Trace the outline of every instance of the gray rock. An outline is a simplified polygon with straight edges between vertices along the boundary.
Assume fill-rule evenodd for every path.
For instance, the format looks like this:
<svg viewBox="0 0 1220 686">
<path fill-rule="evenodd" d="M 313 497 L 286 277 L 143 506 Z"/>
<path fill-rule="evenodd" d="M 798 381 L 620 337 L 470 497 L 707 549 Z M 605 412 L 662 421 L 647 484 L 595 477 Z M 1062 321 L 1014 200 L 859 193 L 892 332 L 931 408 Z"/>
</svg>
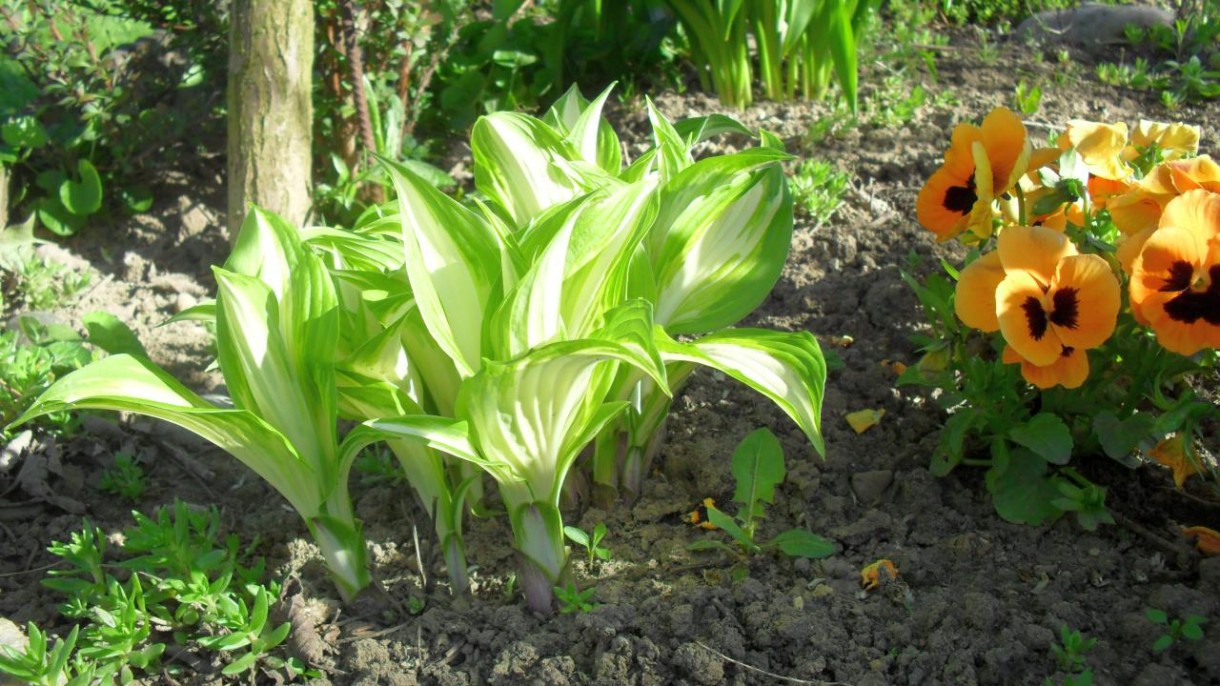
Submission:
<svg viewBox="0 0 1220 686">
<path fill-rule="evenodd" d="M 1172 26 L 1175 14 L 1162 8 L 1149 6 L 1121 6 L 1086 4 L 1072 9 L 1043 11 L 1025 20 L 1018 27 L 1014 35 L 1021 40 L 1031 39 L 1051 43 L 1064 43 L 1088 49 L 1099 48 L 1128 43 L 1125 33 L 1127 26 L 1133 25 L 1145 28 L 1158 25 L 1168 27 Z"/>
</svg>

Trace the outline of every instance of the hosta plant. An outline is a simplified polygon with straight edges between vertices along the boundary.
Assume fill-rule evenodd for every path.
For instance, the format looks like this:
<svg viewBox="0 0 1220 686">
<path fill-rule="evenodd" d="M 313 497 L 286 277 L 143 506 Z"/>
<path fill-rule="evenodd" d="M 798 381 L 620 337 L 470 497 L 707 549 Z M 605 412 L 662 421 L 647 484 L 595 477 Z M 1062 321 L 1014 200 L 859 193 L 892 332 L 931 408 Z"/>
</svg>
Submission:
<svg viewBox="0 0 1220 686">
<path fill-rule="evenodd" d="M 987 115 L 979 126 L 959 124 L 941 168 L 928 179 L 916 203 L 920 222 L 943 240 L 956 239 L 975 248 L 965 269 L 948 269 L 956 285 L 936 275 L 921 285 L 910 279 L 934 322 L 924 361 L 905 372 L 903 381 L 941 387 L 949 416 L 932 467 L 943 474 L 959 464 L 982 464 L 998 512 L 1007 519 L 1035 524 L 1071 511 L 1086 529 L 1111 520 L 1104 504 L 1106 492 L 1069 465 L 1073 458 L 1102 454 L 1131 465 L 1139 452 L 1171 468 L 1179 488 L 1189 476 L 1214 469 L 1198 436 L 1220 416 L 1220 409 L 1202 381 L 1215 372 L 1220 341 L 1220 165 L 1197 153 L 1199 130 L 1192 126 L 1141 121 L 1129 135 L 1127 125 L 1071 120 L 1050 147 L 1034 149 L 1018 116 L 1001 107 Z"/>
<path fill-rule="evenodd" d="M 526 221 L 554 203 L 588 188 L 611 187 L 636 179 L 656 179 L 657 215 L 633 253 L 627 277 L 629 292 L 653 303 L 655 321 L 666 335 L 658 337 L 659 352 L 667 367 L 670 389 L 658 388 L 646 379 L 619 379 L 615 389 L 617 399 L 631 403 L 628 411 L 605 430 L 595 444 L 592 471 L 595 490 L 605 504 L 617 494 L 633 501 L 641 492 L 643 477 L 659 447 L 670 397 L 698 366 L 712 367 L 770 397 L 804 430 L 814 447 L 821 451 L 819 408 L 825 377 L 824 361 L 812 335 L 731 328 L 767 298 L 787 258 L 793 223 L 793 202 L 779 162 L 789 158 L 771 137 L 764 136 L 765 146 L 693 162 L 692 148 L 703 140 L 722 132 L 752 134 L 734 120 L 718 115 L 671 123 L 649 103 L 655 146 L 624 166 L 617 136 L 600 114 L 609 90 L 588 103 L 573 89 L 556 103 L 543 122 L 521 115 L 499 114 L 483 118 L 472 133 L 477 185 L 490 199 L 491 207 L 510 224 Z M 679 343 L 674 337 L 706 335 Z"/>
<path fill-rule="evenodd" d="M 355 519 L 347 487 L 348 473 L 358 451 L 371 440 L 366 432 L 353 432 L 341 443 L 337 435 L 337 391 L 335 361 L 339 332 L 339 307 L 335 284 L 320 258 L 305 247 L 296 229 L 274 215 L 255 209 L 248 215 L 225 267 L 214 267 L 218 288 L 214 309 L 219 366 L 234 406 L 220 408 L 193 392 L 142 355 L 122 354 L 108 356 L 58 380 L 15 422 L 19 424 L 45 414 L 70 409 L 99 409 L 132 412 L 162 419 L 192 431 L 238 458 L 285 497 L 306 522 L 342 595 L 349 598 L 370 583 L 360 522 Z"/>
<path fill-rule="evenodd" d="M 403 333 L 405 367 L 419 369 L 419 405 L 430 410 L 366 422 L 373 430 L 422 444 L 482 468 L 495 479 L 522 558 L 522 587 L 533 610 L 548 612 L 568 570 L 559 500 L 575 461 L 594 440 L 644 419 L 656 425 L 664 418 L 675 385 L 670 368 L 685 378 L 696 365 L 717 368 L 771 397 L 799 423 L 820 450 L 818 420 L 826 367 L 811 334 L 729 329 L 687 343 L 670 335 L 722 328 L 744 316 L 764 298 L 783 264 L 791 229 L 791 203 L 778 164 L 784 153 L 768 148 L 708 160 L 706 168 L 690 162 L 690 142 L 653 110 L 660 132 L 655 150 L 623 169 L 615 134 L 599 116 L 605 93 L 593 103 L 560 104 L 550 117 L 558 126 L 520 114 L 496 114 L 481 119 L 472 133 L 477 183 L 489 200 L 472 210 L 443 195 L 405 168 L 393 167 L 405 273 L 411 296 Z"/>
</svg>

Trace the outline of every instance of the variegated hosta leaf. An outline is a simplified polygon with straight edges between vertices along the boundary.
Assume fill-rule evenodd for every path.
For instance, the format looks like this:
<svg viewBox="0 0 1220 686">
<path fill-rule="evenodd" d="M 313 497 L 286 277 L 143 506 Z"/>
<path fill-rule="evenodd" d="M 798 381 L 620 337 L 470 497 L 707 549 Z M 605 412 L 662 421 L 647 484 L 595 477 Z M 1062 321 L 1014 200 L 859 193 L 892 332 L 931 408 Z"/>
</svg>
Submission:
<svg viewBox="0 0 1220 686">
<path fill-rule="evenodd" d="M 764 301 L 782 271 L 789 250 L 793 223 L 792 199 L 778 161 L 788 157 L 785 153 L 768 148 L 756 148 L 737 154 L 704 159 L 683 171 L 662 189 L 662 206 L 648 241 L 657 286 L 656 319 L 670 334 L 694 334 L 718 330 L 736 323 Z"/>
<path fill-rule="evenodd" d="M 592 102 L 587 101 L 574 83 L 567 92 L 556 101 L 542 120 L 566 137 L 583 160 L 595 164 L 608 173 L 616 176 L 620 173 L 622 160 L 621 144 L 614 130 L 602 115 L 604 105 L 614 86 L 609 86 Z"/>
<path fill-rule="evenodd" d="M 217 310 L 217 344 L 219 364 L 236 407 L 256 413 L 281 433 L 302 452 L 302 457 L 320 473 L 332 459 L 326 453 L 334 448 L 334 410 L 326 420 L 326 426 L 316 425 L 319 415 L 318 398 L 310 393 L 313 380 L 300 378 L 303 371 L 297 367 L 279 327 L 281 307 L 270 288 L 258 279 L 214 267 L 218 287 Z"/>
<path fill-rule="evenodd" d="M 493 317 L 489 334 L 496 359 L 511 359 L 531 349 L 556 340 L 586 337 L 596 327 L 601 325 L 605 312 L 626 298 L 631 256 L 651 225 L 656 212 L 655 181 L 645 180 L 634 184 L 588 194 L 547 213 L 521 236 L 521 253 L 534 256 L 532 266 L 507 296 Z"/>
<path fill-rule="evenodd" d="M 502 247 L 493 230 L 482 218 L 459 204 L 404 168 L 390 164 L 387 168 L 398 194 L 406 267 L 411 286 L 427 329 L 440 347 L 452 360 L 463 376 L 472 374 L 478 369 L 482 355 L 482 325 L 487 302 L 500 276 Z"/>
<path fill-rule="evenodd" d="M 474 125 L 471 138 L 476 187 L 500 206 L 515 227 L 523 227 L 547 209 L 591 190 L 616 183 L 617 179 L 592 163 L 585 162 L 578 151 L 556 131 L 537 118 L 517 113 L 499 112 L 480 118 Z"/>
<path fill-rule="evenodd" d="M 692 164 L 691 147 L 667 119 L 654 105 L 650 99 L 646 99 L 647 112 L 652 126 L 655 147 L 658 152 L 654 160 L 655 168 L 664 184 Z"/>
<path fill-rule="evenodd" d="M 309 247 L 330 255 L 329 266 L 333 268 L 372 272 L 400 270 L 403 263 L 403 253 L 400 241 L 401 225 L 396 216 L 380 220 L 392 233 L 385 234 L 365 234 L 347 230 L 322 227 L 311 227 L 301 232 L 302 238 Z"/>
<path fill-rule="evenodd" d="M 409 318 L 406 316 L 367 340 L 365 344 L 344 359 L 340 364 L 340 369 L 354 378 L 362 378 L 374 383 L 384 383 L 390 385 L 407 398 L 414 407 L 411 413 L 423 412 L 419 408 L 424 396 L 423 380 L 415 363 L 409 356 L 403 344 L 403 333 Z M 371 413 L 357 417 L 363 419 L 404 414 L 405 410 Z M 395 399 L 395 404 L 402 404 L 403 400 Z M 341 395 L 345 392 L 341 386 Z"/>
<path fill-rule="evenodd" d="M 605 393 L 620 362 L 645 368 L 648 373 L 663 375 L 663 371 L 649 368 L 653 364 L 625 347 L 608 341 L 581 340 L 552 343 L 509 362 L 487 362 L 480 372 L 464 382 L 458 397 L 457 415 L 471 424 L 471 441 L 488 462 L 503 466 L 496 475 L 510 506 L 536 501 L 555 504 L 566 472 L 581 449 L 613 418 L 628 406 L 623 402 L 605 403 Z"/>
<path fill-rule="evenodd" d="M 403 345 L 410 360 L 414 362 L 414 368 L 422 380 L 426 394 L 420 403 L 427 412 L 449 417 L 454 416 L 454 408 L 458 391 L 463 377 L 452 359 L 446 355 L 424 325 L 421 313 L 416 309 L 407 314 L 401 332 Z"/>
<path fill-rule="evenodd" d="M 229 257 L 224 264 L 225 269 L 235 273 L 260 279 L 275 293 L 277 299 L 281 298 L 289 286 L 289 279 L 299 258 L 304 252 L 298 229 L 277 215 L 257 207 L 252 207 L 243 222 Z"/>
<path fill-rule="evenodd" d="M 736 329 L 706 336 L 691 343 L 677 343 L 659 330 L 657 344 L 666 363 L 686 362 L 714 368 L 767 396 L 797 423 L 820 454 L 824 454 L 824 444 L 819 428 L 826 376 L 825 360 L 813 335 L 807 332 L 781 332 L 759 329 Z"/>
<path fill-rule="evenodd" d="M 313 466 L 304 462 L 284 436 L 273 427 L 249 411 L 217 408 L 184 386 L 146 359 L 120 354 L 101 359 L 58 380 L 15 422 L 23 423 L 41 415 L 68 410 L 92 409 L 131 412 L 164 420 L 184 428 L 209 441 L 243 462 L 279 492 L 305 517 L 316 516 L 325 497 Z"/>
</svg>

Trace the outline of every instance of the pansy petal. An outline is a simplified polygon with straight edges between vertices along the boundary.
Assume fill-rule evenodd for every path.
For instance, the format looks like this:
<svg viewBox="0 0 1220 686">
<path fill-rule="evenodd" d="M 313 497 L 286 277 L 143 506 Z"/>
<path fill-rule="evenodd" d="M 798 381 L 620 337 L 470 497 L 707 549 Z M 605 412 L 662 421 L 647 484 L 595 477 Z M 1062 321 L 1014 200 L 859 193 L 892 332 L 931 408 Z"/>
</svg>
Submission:
<svg viewBox="0 0 1220 686">
<path fill-rule="evenodd" d="M 1089 369 L 1087 353 L 1078 349 L 1066 348 L 1052 364 L 1040 367 L 1023 360 L 1021 366 L 1022 376 L 1029 383 L 1043 390 L 1059 385 L 1069 389 L 1079 388 L 1088 377 Z"/>
<path fill-rule="evenodd" d="M 966 325 L 988 333 L 996 331 L 1000 328 L 996 312 L 996 290 L 1005 275 L 997 252 L 993 251 L 977 259 L 964 268 L 960 274 L 954 302 L 957 316 Z"/>
<path fill-rule="evenodd" d="M 1179 123 L 1164 123 L 1141 119 L 1131 134 L 1131 143 L 1136 146 L 1144 148 L 1154 144 L 1165 152 L 1165 159 L 1172 159 L 1186 155 L 1194 155 L 1197 151 L 1200 138 L 1200 131 L 1198 127 Z"/>
<path fill-rule="evenodd" d="M 1220 230 L 1220 194 L 1212 193 L 1202 189 L 1189 191 L 1177 197 L 1166 205 L 1159 222 L 1160 227 L 1176 227 L 1190 231 L 1196 237 L 1201 258 L 1206 259 L 1206 253 L 1210 252 L 1209 245 L 1217 240 L 1217 235 Z"/>
<path fill-rule="evenodd" d="M 1083 120 L 1070 120 L 1065 135 L 1087 166 L 1091 174 L 1112 179 L 1123 179 L 1130 175 L 1131 169 L 1121 158 L 1121 154 L 1127 144 L 1127 128 L 1125 123 L 1105 124 Z"/>
<path fill-rule="evenodd" d="M 1028 271 L 1009 271 L 996 290 L 997 314 L 1001 333 L 1009 345 L 1021 356 L 1035 365 L 1044 366 L 1053 363 L 1061 353 L 1063 347 L 1050 326 L 1048 302 L 1041 285 Z"/>
<path fill-rule="evenodd" d="M 1054 274 L 1057 265 L 1062 258 L 1077 253 L 1075 246 L 1065 235 L 1048 228 L 1021 226 L 1004 227 L 999 236 L 998 251 L 1001 262 L 1006 272 L 1022 271 L 1029 272 L 1044 286 L 1048 286 Z"/>
<path fill-rule="evenodd" d="M 966 228 L 967 220 L 974 207 L 977 200 L 973 179 L 955 174 L 950 168 L 942 167 L 929 178 L 921 190 L 917 200 L 917 219 L 921 225 L 936 234 L 939 241 L 946 241 L 958 235 Z"/>
<path fill-rule="evenodd" d="M 1123 235 L 1132 236 L 1157 226 L 1164 206 L 1156 197 L 1137 186 L 1125 193 L 1107 201 L 1107 209 L 1116 226 Z"/>
<path fill-rule="evenodd" d="M 1115 327 L 1121 299 L 1119 284 L 1107 262 L 1097 254 L 1067 256 L 1058 265 L 1053 292 L 1049 295 L 1053 308 L 1048 316 L 1051 324 L 1062 345 L 1081 350 L 1097 347 L 1110 337 Z"/>
<path fill-rule="evenodd" d="M 1220 192 L 1220 166 L 1208 156 L 1201 156 L 1185 160 L 1181 160 L 1162 165 L 1167 171 L 1177 192 L 1184 193 L 1190 190 L 1202 189 L 1214 192 Z"/>
<path fill-rule="evenodd" d="M 1004 107 L 998 107 L 990 112 L 983 120 L 981 128 L 981 144 L 985 149 L 992 173 L 994 195 L 999 195 L 1011 188 L 1027 169 L 1032 151 L 1023 122 L 1015 113 Z"/>
<path fill-rule="evenodd" d="M 1116 252 L 1116 256 L 1123 270 L 1129 275 L 1132 273 L 1132 266 L 1135 260 L 1139 255 L 1148 239 L 1156 229 L 1155 226 L 1146 229 L 1134 235 L 1127 237 L 1119 242 Z"/>
</svg>

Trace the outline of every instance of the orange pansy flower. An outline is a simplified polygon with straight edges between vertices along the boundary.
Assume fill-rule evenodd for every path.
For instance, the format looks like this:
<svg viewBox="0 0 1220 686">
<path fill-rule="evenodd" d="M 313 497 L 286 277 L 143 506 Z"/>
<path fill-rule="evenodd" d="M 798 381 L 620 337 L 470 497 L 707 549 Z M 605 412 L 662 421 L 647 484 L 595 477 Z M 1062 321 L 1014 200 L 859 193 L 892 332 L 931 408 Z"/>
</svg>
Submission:
<svg viewBox="0 0 1220 686">
<path fill-rule="evenodd" d="M 1178 193 L 1184 193 L 1190 190 L 1202 189 L 1214 192 L 1220 192 L 1220 166 L 1208 156 L 1204 155 L 1198 157 L 1166 163 L 1165 166 L 1171 175 L 1173 185 Z"/>
<path fill-rule="evenodd" d="M 963 123 L 954 128 L 950 147 L 945 156 L 945 162 L 926 182 L 917 199 L 917 218 L 921 225 L 935 233 L 940 241 L 950 240 L 968 229 L 982 237 L 991 235 L 992 202 L 1010 190 L 1028 167 L 1031 150 L 1023 122 L 1007 108 L 997 108 L 985 117 L 980 127 Z"/>
<path fill-rule="evenodd" d="M 1131 144 L 1123 154 L 1129 160 L 1139 156 L 1140 151 L 1154 145 L 1163 151 L 1163 159 L 1172 160 L 1187 156 L 1192 156 L 1197 153 L 1200 137 L 1200 131 L 1198 127 L 1181 123 L 1170 124 L 1141 119 L 1131 134 Z"/>
<path fill-rule="evenodd" d="M 1193 190 L 1181 195 L 1166 206 L 1157 229 L 1147 235 L 1131 265 L 1129 292 L 1132 309 L 1156 334 L 1159 343 L 1168 350 L 1189 356 L 1206 347 L 1220 347 L 1220 195 L 1203 190 Z"/>
<path fill-rule="evenodd" d="M 1069 347 L 1063 348 L 1059 357 L 1049 365 L 1039 366 L 1033 364 L 1021 356 L 1011 346 L 1005 345 L 1001 358 L 1005 364 L 1020 364 L 1022 376 L 1027 382 L 1043 390 L 1059 385 L 1071 390 L 1080 387 L 1088 377 L 1089 369 L 1087 352 Z"/>
<path fill-rule="evenodd" d="M 1186 444 L 1186 434 L 1180 432 L 1168 438 L 1162 440 L 1148 453 L 1150 457 L 1160 464 L 1171 468 L 1175 485 L 1181 489 L 1187 477 L 1200 472 L 1189 454 L 1189 450 Z"/>
<path fill-rule="evenodd" d="M 1001 333 L 1015 352 L 1035 366 L 1042 367 L 1053 364 L 1063 356 L 1065 347 L 1082 351 L 1101 345 L 1113 331 L 1120 303 L 1119 284 L 1105 260 L 1097 255 L 1079 255 L 1071 241 L 1062 234 L 1040 227 L 1008 226 L 1000 235 L 998 251 L 1005 274 L 995 293 L 997 317 Z"/>
<path fill-rule="evenodd" d="M 1087 167 L 1089 174 L 1115 180 L 1126 179 L 1131 173 L 1131 169 L 1122 159 L 1122 154 L 1127 145 L 1127 127 L 1125 123 L 1105 124 L 1075 119 L 1069 121 L 1065 131 L 1058 139 L 1058 145 L 1062 151 L 1073 147 Z"/>
</svg>

